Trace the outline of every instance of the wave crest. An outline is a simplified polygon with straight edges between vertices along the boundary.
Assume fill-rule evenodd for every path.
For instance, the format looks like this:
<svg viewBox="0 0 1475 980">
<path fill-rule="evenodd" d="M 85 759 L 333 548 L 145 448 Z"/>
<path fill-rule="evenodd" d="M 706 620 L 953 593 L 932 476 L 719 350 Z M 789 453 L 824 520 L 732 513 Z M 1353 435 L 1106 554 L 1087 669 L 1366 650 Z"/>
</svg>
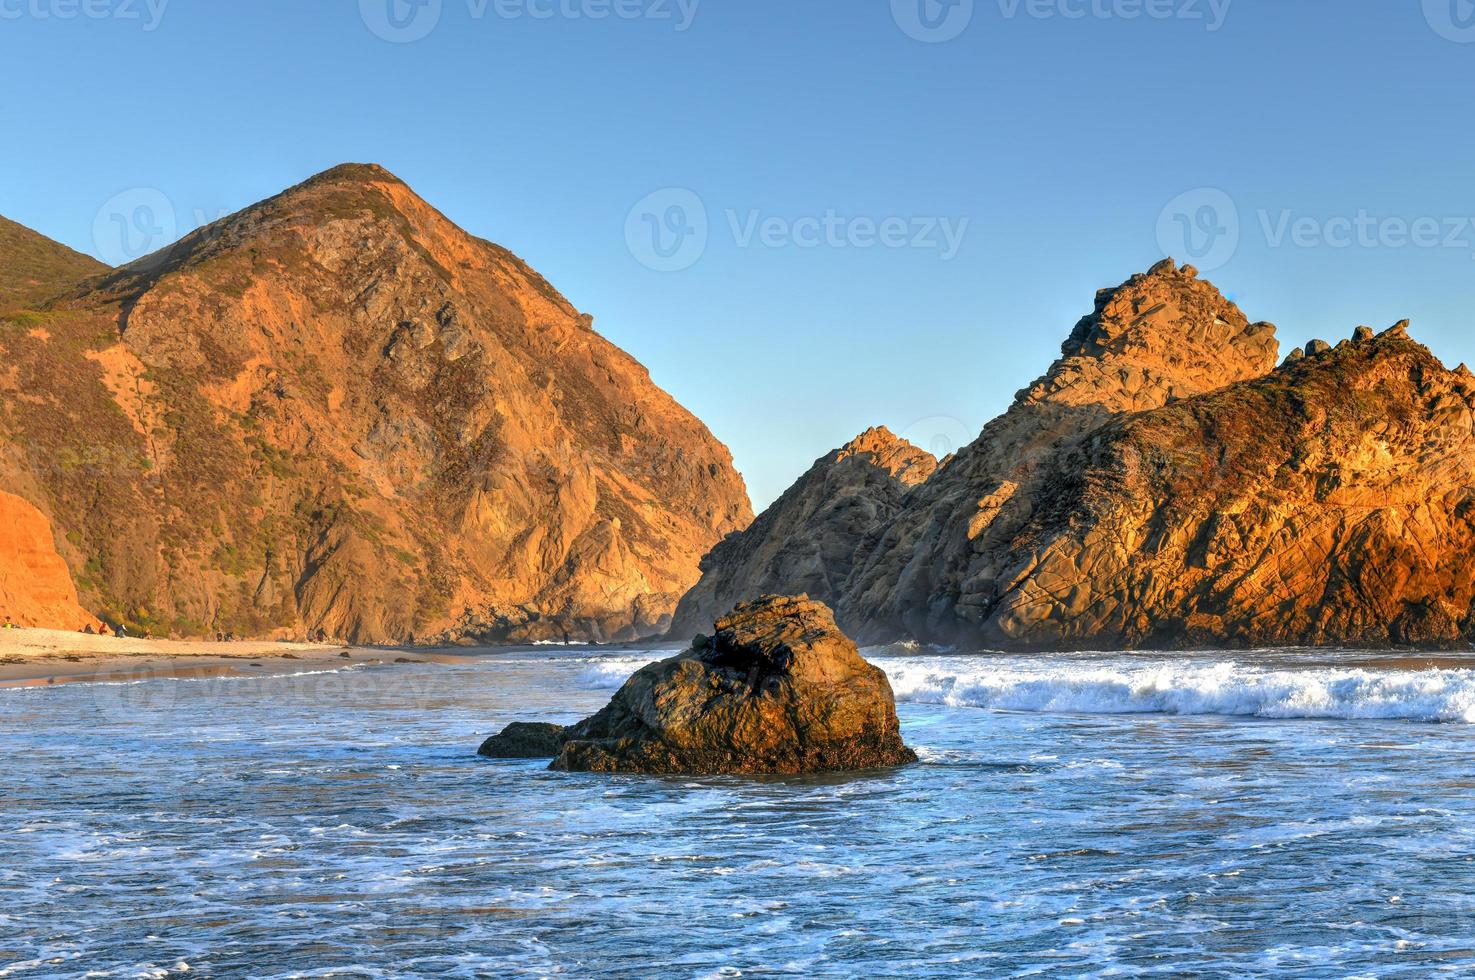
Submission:
<svg viewBox="0 0 1475 980">
<path fill-rule="evenodd" d="M 1436 722 L 1475 723 L 1475 672 L 1462 669 L 1414 670 L 1315 669 L 1273 670 L 1234 662 L 1086 665 L 997 663 L 965 664 L 939 659 L 883 662 L 898 701 L 1018 711 L 1109 714 L 1142 713 L 1243 716 L 1278 718 L 1396 719 Z"/>
</svg>

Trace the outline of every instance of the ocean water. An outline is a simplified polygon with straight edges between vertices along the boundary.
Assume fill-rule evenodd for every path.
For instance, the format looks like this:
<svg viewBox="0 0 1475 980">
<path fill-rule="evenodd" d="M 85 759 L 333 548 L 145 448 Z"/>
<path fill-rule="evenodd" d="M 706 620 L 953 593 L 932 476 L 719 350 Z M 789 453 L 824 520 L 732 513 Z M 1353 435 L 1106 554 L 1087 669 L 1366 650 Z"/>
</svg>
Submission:
<svg viewBox="0 0 1475 980">
<path fill-rule="evenodd" d="M 1298 653 L 1064 657 L 943 656 L 905 648 L 867 651 L 893 678 L 905 736 L 923 762 L 897 771 L 787 779 L 617 778 L 549 773 L 540 762 L 479 760 L 480 738 L 513 720 L 572 721 L 600 707 L 626 675 L 653 656 L 543 646 L 439 663 L 258 679 L 169 680 L 0 691 L 0 976 L 611 976 L 646 977 L 977 976 L 1426 977 L 1475 971 L 1475 665 L 1463 661 Z"/>
</svg>

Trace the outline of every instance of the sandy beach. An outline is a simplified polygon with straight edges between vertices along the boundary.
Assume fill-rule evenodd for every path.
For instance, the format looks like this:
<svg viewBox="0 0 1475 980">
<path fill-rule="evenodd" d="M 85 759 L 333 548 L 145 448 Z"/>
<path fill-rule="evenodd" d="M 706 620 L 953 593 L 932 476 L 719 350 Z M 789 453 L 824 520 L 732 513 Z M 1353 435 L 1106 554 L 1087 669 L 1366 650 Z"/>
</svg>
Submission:
<svg viewBox="0 0 1475 980">
<path fill-rule="evenodd" d="M 37 686 L 60 683 L 117 680 L 123 674 L 132 679 L 169 676 L 197 678 L 284 674 L 337 669 L 352 663 L 426 662 L 434 657 L 392 650 L 359 648 L 340 644 L 313 644 L 267 641 L 217 642 L 127 638 L 38 629 L 0 630 L 0 687 Z"/>
</svg>

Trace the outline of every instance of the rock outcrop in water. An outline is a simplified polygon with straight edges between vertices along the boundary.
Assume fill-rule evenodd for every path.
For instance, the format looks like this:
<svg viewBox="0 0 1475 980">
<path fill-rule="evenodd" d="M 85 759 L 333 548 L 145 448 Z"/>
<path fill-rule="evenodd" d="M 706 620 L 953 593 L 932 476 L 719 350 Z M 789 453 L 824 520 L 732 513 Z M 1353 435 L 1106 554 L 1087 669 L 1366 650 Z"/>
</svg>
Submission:
<svg viewBox="0 0 1475 980">
<path fill-rule="evenodd" d="M 562 746 L 551 768 L 568 771 L 663 774 L 786 774 L 890 767 L 916 761 L 901 740 L 892 691 L 884 672 L 863 660 L 854 644 L 836 627 L 829 608 L 806 597 L 768 596 L 739 608 L 716 622 L 714 636 L 698 638 L 689 651 L 637 671 L 600 713 L 562 731 L 550 726 L 513 725 L 481 746 L 482 755 L 519 758 L 559 742 Z"/>
<path fill-rule="evenodd" d="M 53 517 L 85 606 L 157 633 L 279 635 L 319 628 L 351 641 L 625 639 L 663 632 L 679 597 L 698 579 L 700 556 L 752 519 L 746 492 L 726 449 L 548 283 L 511 252 L 463 232 L 381 167 L 343 166 L 193 233 L 155 255 L 76 285 L 38 307 L 39 299 L 94 268 L 28 236 L 18 238 L 35 261 L 13 274 L 7 237 L 0 296 L 32 306 L 0 310 L 0 487 L 20 491 Z"/>
<path fill-rule="evenodd" d="M 563 726 L 544 723 L 512 723 L 501 732 L 486 739 L 477 754 L 492 758 L 522 759 L 551 758 L 559 754 L 567 737 L 567 729 Z"/>
<path fill-rule="evenodd" d="M 688 637 L 746 599 L 771 593 L 806 594 L 831 605 L 839 599 L 856 557 L 891 523 L 911 489 L 927 481 L 938 467 L 934 457 L 881 427 L 870 429 L 845 446 L 822 458 L 745 532 L 731 535 L 702 560 L 703 577 L 682 599 L 673 620 L 670 636 Z"/>
<path fill-rule="evenodd" d="M 1313 340 L 1276 370 L 1274 327 L 1252 322 L 1191 269 L 1168 261 L 1098 296 L 1096 309 L 1076 326 L 1055 365 L 972 443 L 906 495 L 876 540 L 835 568 L 845 573 L 834 600 L 841 625 L 867 643 L 909 638 L 970 645 L 1041 649 L 1301 644 L 1438 645 L 1462 642 L 1475 633 L 1475 435 L 1475 384 L 1464 366 L 1450 372 L 1399 326 L 1376 338 L 1365 326 L 1336 346 Z M 729 596 L 790 587 L 770 564 L 746 586 L 709 558 L 707 572 Z M 714 554 L 764 553 L 784 543 L 746 540 L 782 523 L 765 516 Z"/>
</svg>

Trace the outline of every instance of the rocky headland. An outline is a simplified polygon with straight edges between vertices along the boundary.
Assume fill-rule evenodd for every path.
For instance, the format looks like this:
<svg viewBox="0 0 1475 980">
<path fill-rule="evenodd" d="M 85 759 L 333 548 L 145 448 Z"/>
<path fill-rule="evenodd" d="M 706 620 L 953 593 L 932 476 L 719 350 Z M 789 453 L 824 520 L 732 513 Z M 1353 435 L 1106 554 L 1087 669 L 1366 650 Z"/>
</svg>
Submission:
<svg viewBox="0 0 1475 980">
<path fill-rule="evenodd" d="M 1167 261 L 1097 296 L 1095 307 L 1071 332 L 1056 363 L 968 446 L 898 498 L 888 486 L 874 505 L 891 513 L 871 534 L 832 532 L 809 515 L 841 512 L 811 472 L 745 532 L 723 542 L 704 562 L 705 574 L 682 607 L 719 591 L 726 597 L 790 589 L 784 563 L 767 561 L 758 569 L 734 557 L 783 553 L 797 519 L 810 541 L 844 536 L 856 549 L 835 565 L 827 593 L 843 628 L 864 642 L 917 639 L 976 647 L 1055 649 L 1282 645 L 1450 645 L 1467 643 L 1475 631 L 1475 380 L 1464 366 L 1449 371 L 1399 325 L 1376 336 L 1365 326 L 1334 346 L 1318 339 L 1296 349 L 1278 369 L 1275 327 L 1250 320 L 1191 268 Z"/>
<path fill-rule="evenodd" d="M 516 724 L 484 742 L 480 754 L 499 758 L 555 757 L 550 768 L 567 771 L 662 774 L 790 774 L 890 767 L 915 761 L 915 755 L 902 743 L 893 695 L 885 673 L 862 658 L 854 644 L 839 630 L 828 607 L 803 595 L 795 597 L 768 596 L 740 607 L 716 622 L 713 636 L 699 636 L 687 652 L 636 671 L 603 710 L 571 727 Z"/>
</svg>

